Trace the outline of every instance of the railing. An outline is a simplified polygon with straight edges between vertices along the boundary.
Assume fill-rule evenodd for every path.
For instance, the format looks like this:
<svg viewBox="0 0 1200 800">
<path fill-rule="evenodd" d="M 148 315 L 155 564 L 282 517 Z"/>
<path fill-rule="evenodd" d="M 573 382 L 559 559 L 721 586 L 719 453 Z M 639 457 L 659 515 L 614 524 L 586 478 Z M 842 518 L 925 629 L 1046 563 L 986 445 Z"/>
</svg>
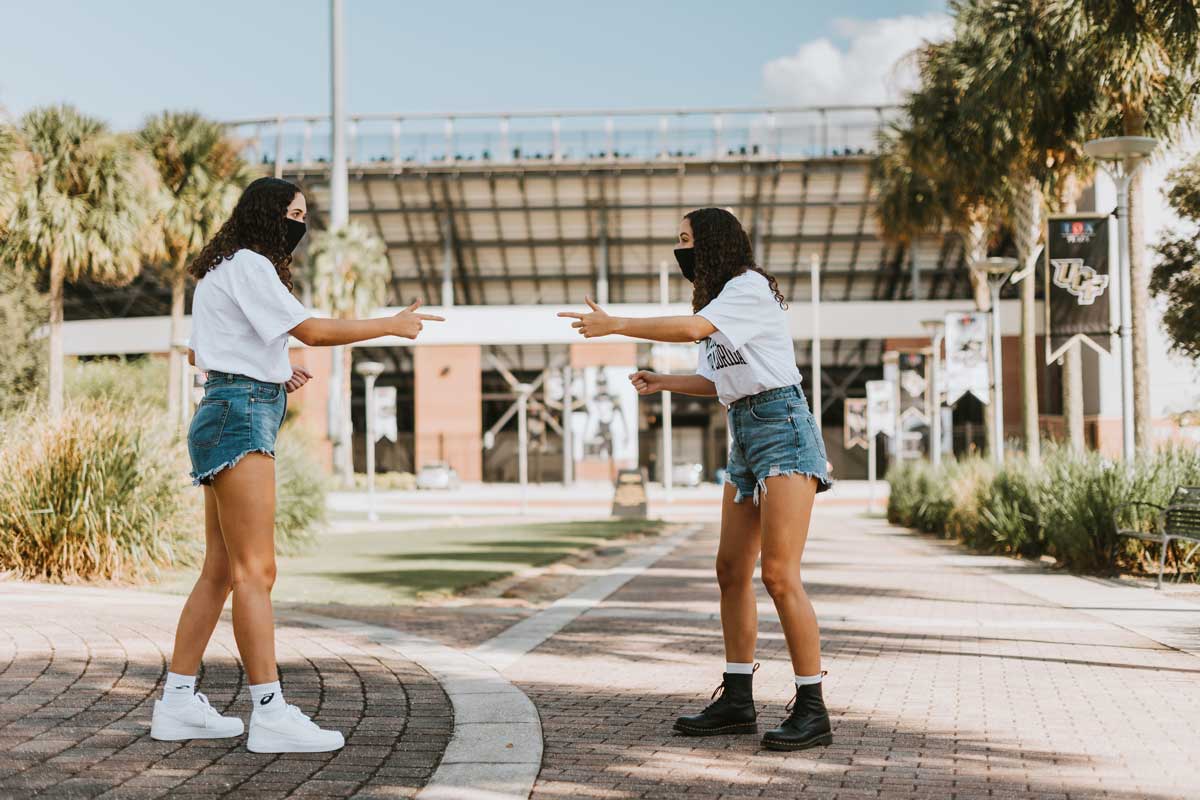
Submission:
<svg viewBox="0 0 1200 800">
<path fill-rule="evenodd" d="M 895 117 L 898 109 L 888 106 L 833 106 L 825 107 L 790 107 L 560 111 L 437 114 L 433 113 L 352 115 L 347 118 L 346 143 L 348 163 L 355 166 L 406 166 L 462 163 L 595 162 L 803 158 L 865 155 L 874 151 L 880 128 Z M 231 129 L 244 143 L 244 154 L 251 162 L 282 169 L 319 167 L 330 160 L 331 147 L 329 116 L 279 116 L 228 122 Z"/>
</svg>

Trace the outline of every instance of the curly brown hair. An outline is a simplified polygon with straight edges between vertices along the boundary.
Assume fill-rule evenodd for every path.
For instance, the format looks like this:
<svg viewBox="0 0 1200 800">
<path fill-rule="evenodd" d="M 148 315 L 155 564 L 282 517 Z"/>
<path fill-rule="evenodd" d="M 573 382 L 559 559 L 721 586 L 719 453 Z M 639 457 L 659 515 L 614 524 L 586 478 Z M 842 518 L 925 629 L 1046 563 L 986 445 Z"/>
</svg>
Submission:
<svg viewBox="0 0 1200 800">
<path fill-rule="evenodd" d="M 765 277 L 775 298 L 783 309 L 788 307 L 779 289 L 776 278 L 756 265 L 753 250 L 748 236 L 736 217 L 727 210 L 719 208 L 695 209 L 684 216 L 692 226 L 695 261 L 695 276 L 692 300 L 693 312 L 698 312 L 716 298 L 729 280 L 750 270 L 757 272 Z"/>
<path fill-rule="evenodd" d="M 292 285 L 290 266 L 292 257 L 286 245 L 286 221 L 287 209 L 300 190 L 296 185 L 278 178 L 262 177 L 250 183 L 240 197 L 230 217 L 204 247 L 190 265 L 188 271 L 196 280 L 200 280 L 210 271 L 233 256 L 240 249 L 250 249 L 267 258 L 273 265 L 281 282 L 291 291 Z"/>
</svg>

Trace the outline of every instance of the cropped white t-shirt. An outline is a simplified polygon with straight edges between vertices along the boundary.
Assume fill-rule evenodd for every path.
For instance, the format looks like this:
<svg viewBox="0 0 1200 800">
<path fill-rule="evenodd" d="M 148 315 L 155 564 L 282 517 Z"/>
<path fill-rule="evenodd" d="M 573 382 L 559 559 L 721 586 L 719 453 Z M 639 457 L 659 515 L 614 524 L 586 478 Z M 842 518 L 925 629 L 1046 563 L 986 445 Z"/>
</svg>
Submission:
<svg viewBox="0 0 1200 800">
<path fill-rule="evenodd" d="M 785 313 L 771 291 L 767 279 L 755 270 L 748 271 L 729 280 L 715 299 L 697 313 L 716 326 L 717 331 L 701 343 L 697 374 L 715 383 L 719 401 L 727 406 L 739 399 L 772 389 L 800 384 L 801 377 L 795 363 L 793 344 Z"/>
<path fill-rule="evenodd" d="M 290 330 L 312 315 L 282 284 L 272 263 L 265 257 L 249 249 L 242 249 L 207 273 L 198 283 L 193 297 L 192 326 L 188 345 L 195 353 L 196 367 L 204 372 L 213 370 L 247 376 L 263 382 L 284 383 L 291 377 L 292 371 L 287 352 Z"/>
</svg>

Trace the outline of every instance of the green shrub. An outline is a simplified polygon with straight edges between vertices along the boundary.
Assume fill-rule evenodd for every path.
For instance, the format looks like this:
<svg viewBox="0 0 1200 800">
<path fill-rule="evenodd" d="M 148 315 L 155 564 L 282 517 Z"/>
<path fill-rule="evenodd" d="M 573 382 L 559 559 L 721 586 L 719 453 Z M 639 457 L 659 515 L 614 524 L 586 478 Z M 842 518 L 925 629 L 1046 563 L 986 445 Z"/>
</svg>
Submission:
<svg viewBox="0 0 1200 800">
<path fill-rule="evenodd" d="M 974 524 L 963 526 L 960 535 L 969 546 L 985 552 L 1013 553 L 1029 558 L 1037 558 L 1044 553 L 1046 544 L 1042 521 L 1041 504 L 1046 500 L 1044 496 L 1046 473 L 1021 457 L 1009 461 L 986 480 L 977 484 L 974 501 L 976 511 Z"/>
<path fill-rule="evenodd" d="M 65 372 L 65 392 L 69 404 L 89 400 L 109 401 L 119 405 L 135 405 L 165 410 L 167 403 L 168 379 L 168 364 L 165 358 L 148 357 L 133 360 L 105 359 L 75 362 Z"/>
<path fill-rule="evenodd" d="M 295 554 L 309 547 L 315 540 L 317 532 L 326 519 L 326 496 L 328 481 L 322 469 L 313 455 L 314 447 L 310 439 L 300 427 L 288 422 L 280 432 L 276 445 L 276 503 L 275 528 L 277 551 L 287 554 Z"/>
<path fill-rule="evenodd" d="M 26 578 L 58 580 L 139 580 L 193 554 L 188 528 L 192 517 L 181 496 L 183 466 L 179 451 L 162 425 L 135 408 L 106 402 L 84 401 L 71 405 L 58 421 L 27 413 L 8 417 L 0 434 L 5 445 L 0 455 L 0 570 L 10 570 Z"/>
<path fill-rule="evenodd" d="M 29 273 L 16 271 L 0 265 L 0 415 L 17 411 L 28 401 L 35 400 L 41 387 L 41 380 L 46 370 L 48 345 L 46 338 L 37 336 L 38 329 L 48 321 L 48 304 L 37 291 L 34 279 Z"/>
<path fill-rule="evenodd" d="M 889 493 L 887 511 L 887 520 L 893 524 L 911 527 L 915 525 L 916 509 L 921 500 L 920 472 L 927 467 L 922 462 L 910 461 L 902 461 L 890 466 L 885 478 L 889 485 Z"/>
</svg>

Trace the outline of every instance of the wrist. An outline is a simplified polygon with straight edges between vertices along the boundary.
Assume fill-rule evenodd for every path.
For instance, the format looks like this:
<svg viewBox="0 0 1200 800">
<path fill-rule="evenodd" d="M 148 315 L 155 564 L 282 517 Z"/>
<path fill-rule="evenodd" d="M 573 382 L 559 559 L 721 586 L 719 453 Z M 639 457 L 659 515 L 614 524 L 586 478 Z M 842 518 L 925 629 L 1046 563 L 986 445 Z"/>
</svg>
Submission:
<svg viewBox="0 0 1200 800">
<path fill-rule="evenodd" d="M 616 334 L 623 334 L 628 326 L 628 319 L 623 317 L 611 317 L 612 327 L 612 332 Z"/>
</svg>

